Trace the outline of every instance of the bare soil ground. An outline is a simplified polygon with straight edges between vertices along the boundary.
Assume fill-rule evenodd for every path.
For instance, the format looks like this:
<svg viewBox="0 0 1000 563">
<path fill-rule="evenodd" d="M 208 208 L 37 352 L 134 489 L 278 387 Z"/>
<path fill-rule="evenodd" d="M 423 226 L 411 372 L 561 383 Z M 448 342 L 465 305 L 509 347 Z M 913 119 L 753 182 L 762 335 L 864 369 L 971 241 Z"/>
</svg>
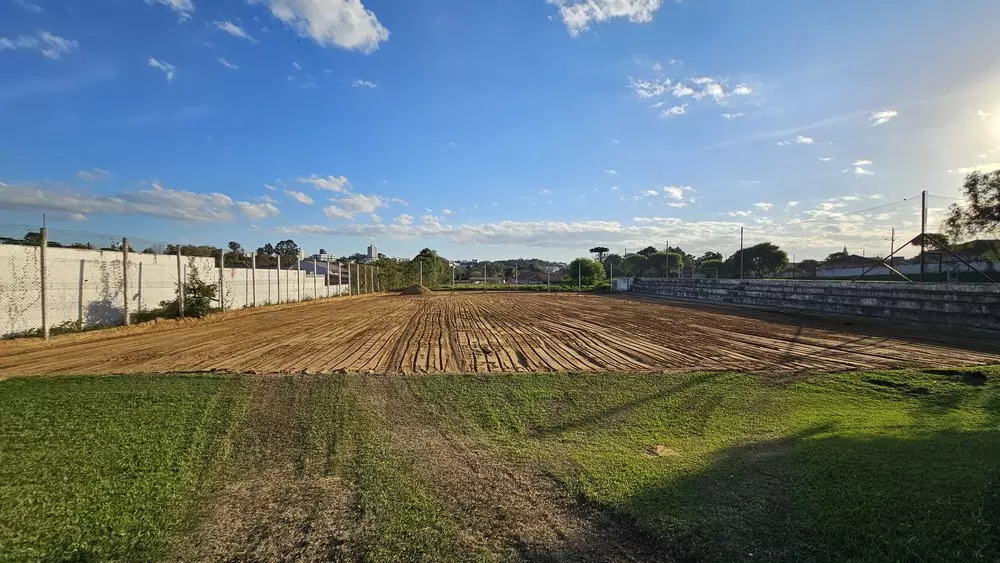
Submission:
<svg viewBox="0 0 1000 563">
<path fill-rule="evenodd" d="M 658 372 L 704 370 L 789 372 L 920 366 L 947 367 L 1000 362 L 1000 347 L 994 334 L 950 331 L 944 327 L 906 326 L 862 319 L 826 318 L 592 295 L 438 293 L 425 296 L 378 296 L 332 300 L 239 315 L 216 321 L 179 323 L 166 330 L 126 330 L 40 342 L 0 342 L 0 378 L 22 375 L 157 373 L 211 371 L 242 373 L 380 373 L 593 372 Z"/>
</svg>

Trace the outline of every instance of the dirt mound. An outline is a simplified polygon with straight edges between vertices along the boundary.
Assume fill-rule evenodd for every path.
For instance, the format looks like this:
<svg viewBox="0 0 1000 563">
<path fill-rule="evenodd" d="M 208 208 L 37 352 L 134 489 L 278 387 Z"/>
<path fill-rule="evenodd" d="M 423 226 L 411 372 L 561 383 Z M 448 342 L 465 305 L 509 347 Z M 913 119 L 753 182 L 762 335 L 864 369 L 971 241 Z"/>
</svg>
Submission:
<svg viewBox="0 0 1000 563">
<path fill-rule="evenodd" d="M 421 285 L 413 285 L 401 291 L 401 295 L 426 295 L 434 293 L 429 289 Z"/>
</svg>

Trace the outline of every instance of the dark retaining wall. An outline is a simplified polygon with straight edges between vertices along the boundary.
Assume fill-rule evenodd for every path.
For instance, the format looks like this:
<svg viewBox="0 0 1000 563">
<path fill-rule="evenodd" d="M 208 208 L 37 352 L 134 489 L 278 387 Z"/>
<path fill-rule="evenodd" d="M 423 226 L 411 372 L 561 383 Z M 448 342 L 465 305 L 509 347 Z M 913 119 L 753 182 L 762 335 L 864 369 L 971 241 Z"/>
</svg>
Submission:
<svg viewBox="0 0 1000 563">
<path fill-rule="evenodd" d="M 634 281 L 631 292 L 668 298 L 726 303 L 753 307 L 806 310 L 838 314 L 857 315 L 902 320 L 978 327 L 1000 330 L 1000 284 L 937 283 L 859 282 L 797 280 L 718 280 L 696 279 L 649 279 Z"/>
</svg>

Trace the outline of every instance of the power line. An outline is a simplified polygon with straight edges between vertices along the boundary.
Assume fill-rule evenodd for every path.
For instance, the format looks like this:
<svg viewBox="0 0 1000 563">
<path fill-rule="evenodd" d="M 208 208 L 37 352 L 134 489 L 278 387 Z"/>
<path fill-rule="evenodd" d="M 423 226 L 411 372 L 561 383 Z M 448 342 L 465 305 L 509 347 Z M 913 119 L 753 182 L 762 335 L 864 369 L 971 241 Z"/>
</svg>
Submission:
<svg viewBox="0 0 1000 563">
<path fill-rule="evenodd" d="M 872 211 L 906 202 L 921 197 L 918 195 L 908 197 L 897 201 L 859 210 L 837 213 L 826 216 L 808 220 L 800 221 L 793 221 L 788 223 L 780 224 L 760 225 L 763 227 L 771 228 L 807 224 L 820 221 L 823 221 L 834 218 L 865 213 Z"/>
</svg>

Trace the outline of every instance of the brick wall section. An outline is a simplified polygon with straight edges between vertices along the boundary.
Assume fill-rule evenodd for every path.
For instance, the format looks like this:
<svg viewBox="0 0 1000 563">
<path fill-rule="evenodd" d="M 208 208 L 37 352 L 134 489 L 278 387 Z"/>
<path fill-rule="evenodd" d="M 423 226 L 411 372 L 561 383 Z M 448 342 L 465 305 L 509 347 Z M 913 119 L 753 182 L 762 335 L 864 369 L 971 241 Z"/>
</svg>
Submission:
<svg viewBox="0 0 1000 563">
<path fill-rule="evenodd" d="M 783 280 L 742 280 L 654 279 L 636 280 L 631 292 L 667 298 L 724 303 L 753 307 L 804 310 L 912 321 L 976 327 L 1000 330 L 1000 284 L 937 283 L 932 284 L 885 282 L 862 282 Z"/>
</svg>

